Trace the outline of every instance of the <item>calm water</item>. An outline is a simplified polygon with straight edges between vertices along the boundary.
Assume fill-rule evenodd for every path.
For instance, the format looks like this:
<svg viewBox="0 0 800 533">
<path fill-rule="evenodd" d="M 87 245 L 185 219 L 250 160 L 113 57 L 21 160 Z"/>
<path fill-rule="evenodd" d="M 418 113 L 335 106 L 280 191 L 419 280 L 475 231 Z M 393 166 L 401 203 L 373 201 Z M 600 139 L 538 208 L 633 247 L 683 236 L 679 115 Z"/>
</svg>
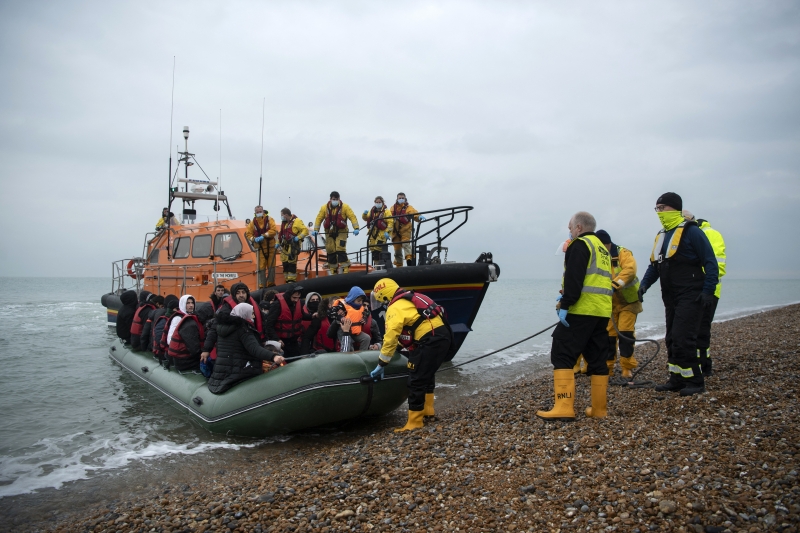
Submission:
<svg viewBox="0 0 800 533">
<path fill-rule="evenodd" d="M 107 279 L 44 279 L 0 278 L 0 364 L 5 371 L 0 375 L 0 497 L 26 493 L 48 487 L 60 488 L 66 482 L 124 469 L 171 455 L 197 454 L 215 448 L 234 448 L 269 445 L 270 441 L 232 439 L 207 433 L 110 360 L 106 353 L 115 333 L 106 325 L 105 310 L 99 303 L 101 294 L 110 290 Z M 528 280 L 503 280 L 491 286 L 471 333 L 457 357 L 455 363 L 492 351 L 553 324 L 557 319 L 554 310 L 558 281 Z M 549 367 L 549 332 L 519 346 L 441 376 L 436 396 L 446 403 L 466 395 L 478 394 L 496 385 Z M 781 305 L 800 302 L 800 281 L 726 281 L 716 318 L 724 320 Z M 645 312 L 639 317 L 638 336 L 663 337 L 663 309 L 657 287 L 645 296 Z"/>
</svg>

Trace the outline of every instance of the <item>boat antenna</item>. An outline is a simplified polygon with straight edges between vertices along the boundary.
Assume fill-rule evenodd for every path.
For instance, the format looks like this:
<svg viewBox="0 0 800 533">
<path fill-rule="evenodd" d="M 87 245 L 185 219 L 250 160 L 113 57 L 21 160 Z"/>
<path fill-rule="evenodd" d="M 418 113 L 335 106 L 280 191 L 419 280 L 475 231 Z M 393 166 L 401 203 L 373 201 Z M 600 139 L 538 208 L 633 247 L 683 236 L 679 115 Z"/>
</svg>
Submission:
<svg viewBox="0 0 800 533">
<path fill-rule="evenodd" d="M 222 165 L 222 111 L 220 108 L 220 152 L 219 175 L 217 184 L 216 188 L 217 194 L 217 198 L 215 204 L 216 217 L 217 223 L 219 220 L 219 192 L 221 187 Z"/>
<path fill-rule="evenodd" d="M 263 157 L 264 135 L 264 128 L 265 106 L 265 96 L 262 102 L 262 125 L 261 148 L 261 163 L 259 183 L 259 198 L 258 205 L 261 205 L 262 191 L 263 167 Z"/>
<path fill-rule="evenodd" d="M 172 184 L 172 173 L 171 169 L 172 165 L 172 155 L 171 150 L 173 130 L 174 100 L 175 73 L 176 57 L 173 55 L 173 75 L 171 97 L 170 137 L 169 148 L 169 162 L 168 185 L 168 197 L 166 221 L 167 233 L 167 249 L 168 261 L 170 258 L 170 235 L 171 233 L 170 228 L 171 216 L 169 215 L 172 199 L 172 194 L 171 190 Z"/>
</svg>

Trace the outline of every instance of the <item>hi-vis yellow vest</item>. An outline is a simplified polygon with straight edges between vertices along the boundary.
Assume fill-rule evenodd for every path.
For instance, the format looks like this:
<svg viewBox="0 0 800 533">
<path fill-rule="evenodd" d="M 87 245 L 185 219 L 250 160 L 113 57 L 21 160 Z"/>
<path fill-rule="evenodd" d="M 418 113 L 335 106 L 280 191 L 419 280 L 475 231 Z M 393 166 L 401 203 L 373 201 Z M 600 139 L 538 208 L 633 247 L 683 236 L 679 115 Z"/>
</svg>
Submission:
<svg viewBox="0 0 800 533">
<path fill-rule="evenodd" d="M 714 295 L 719 298 L 721 294 L 721 278 L 726 274 L 726 255 L 725 244 L 722 236 L 717 230 L 713 229 L 707 221 L 703 221 L 699 227 L 704 232 L 710 243 L 714 252 L 718 265 L 719 277 L 719 281 L 716 286 Z"/>
<path fill-rule="evenodd" d="M 590 255 L 580 297 L 576 303 L 569 307 L 568 312 L 572 314 L 605 317 L 610 317 L 612 312 L 612 293 L 611 260 L 609 252 L 595 235 L 586 235 L 574 240 L 570 245 L 579 240 L 585 242 L 590 251 Z M 562 289 L 564 284 L 562 276 Z"/>
<path fill-rule="evenodd" d="M 673 257 L 677 250 L 681 240 L 682 233 L 687 223 L 686 221 L 682 221 L 675 229 L 668 244 L 665 255 L 661 254 L 665 236 L 667 230 L 661 229 L 656 237 L 650 259 L 651 263 L 660 263 L 664 260 Z"/>
</svg>

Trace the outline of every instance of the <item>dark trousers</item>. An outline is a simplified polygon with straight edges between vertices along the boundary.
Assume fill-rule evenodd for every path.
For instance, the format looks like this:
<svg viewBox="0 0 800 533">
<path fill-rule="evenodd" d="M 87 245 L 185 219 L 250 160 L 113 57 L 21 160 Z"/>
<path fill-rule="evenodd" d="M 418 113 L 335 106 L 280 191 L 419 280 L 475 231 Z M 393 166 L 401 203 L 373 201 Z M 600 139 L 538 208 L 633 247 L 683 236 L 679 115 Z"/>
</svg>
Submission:
<svg viewBox="0 0 800 533">
<path fill-rule="evenodd" d="M 284 344 L 283 351 L 284 349 L 284 357 L 294 357 L 300 355 L 300 343 L 299 338 L 293 338 L 289 339 L 281 339 Z"/>
<path fill-rule="evenodd" d="M 609 318 L 584 315 L 567 314 L 566 321 L 570 324 L 570 328 L 559 323 L 552 334 L 551 361 L 555 370 L 564 369 L 572 369 L 576 363 L 582 353 L 588 365 L 588 373 L 594 375 L 608 375 L 609 371 L 606 362 L 609 350 L 609 342 L 607 330 Z"/>
<path fill-rule="evenodd" d="M 708 374 L 712 369 L 712 362 L 709 353 L 711 333 L 711 327 L 719 299 L 714 297 L 713 303 L 704 309 L 701 320 L 696 343 L 698 359 L 702 370 L 704 374 Z"/>
<path fill-rule="evenodd" d="M 704 381 L 696 353 L 698 332 L 703 311 L 702 303 L 697 299 L 701 291 L 689 290 L 678 292 L 664 291 L 662 285 L 662 299 L 665 306 L 666 330 L 665 342 L 668 354 L 668 364 L 671 382 L 694 386 L 703 385 Z"/>
<path fill-rule="evenodd" d="M 407 383 L 409 391 L 408 404 L 409 411 L 423 411 L 426 393 L 433 393 L 435 388 L 435 375 L 441 365 L 447 358 L 451 341 L 450 334 L 447 328 L 443 326 L 435 329 L 432 333 L 422 338 L 418 345 L 409 353 L 407 366 L 409 374 Z"/>
</svg>

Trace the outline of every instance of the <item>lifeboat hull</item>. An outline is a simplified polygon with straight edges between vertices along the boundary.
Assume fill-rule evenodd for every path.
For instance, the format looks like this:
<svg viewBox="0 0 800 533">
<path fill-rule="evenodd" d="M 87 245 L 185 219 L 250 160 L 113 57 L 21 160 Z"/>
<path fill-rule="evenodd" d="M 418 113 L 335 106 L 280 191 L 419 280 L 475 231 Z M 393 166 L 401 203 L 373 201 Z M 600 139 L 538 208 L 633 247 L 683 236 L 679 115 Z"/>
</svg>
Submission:
<svg viewBox="0 0 800 533">
<path fill-rule="evenodd" d="M 354 353 L 330 353 L 296 361 L 240 383 L 219 396 L 210 392 L 202 375 L 168 370 L 160 366 L 150 353 L 132 351 L 117 340 L 110 348 L 109 356 L 123 368 L 159 392 L 171 405 L 186 413 L 197 423 L 211 432 L 234 436 L 261 437 L 284 434 L 324 426 L 335 426 L 363 417 L 384 415 L 400 407 L 407 398 L 406 371 L 406 358 L 398 354 L 385 370 L 386 378 L 376 384 L 365 378 L 377 364 L 379 351 L 369 351 Z"/>
</svg>

